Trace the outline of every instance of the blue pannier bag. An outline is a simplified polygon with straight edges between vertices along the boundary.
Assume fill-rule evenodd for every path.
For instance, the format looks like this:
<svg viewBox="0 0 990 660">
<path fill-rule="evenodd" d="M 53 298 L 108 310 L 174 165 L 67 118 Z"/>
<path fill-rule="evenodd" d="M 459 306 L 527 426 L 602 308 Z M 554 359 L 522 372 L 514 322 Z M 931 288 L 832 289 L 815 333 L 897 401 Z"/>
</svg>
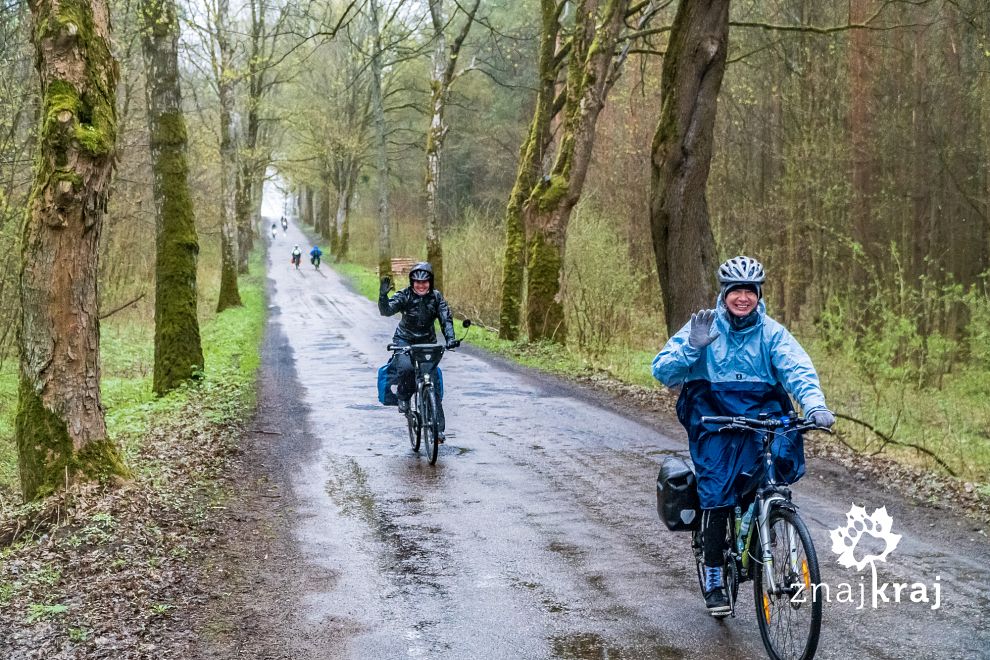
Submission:
<svg viewBox="0 0 990 660">
<path fill-rule="evenodd" d="M 381 404 L 388 406 L 398 406 L 398 398 L 395 391 L 396 375 L 393 366 L 393 361 L 391 358 L 387 363 L 378 369 L 378 376 L 377 380 L 378 390 L 378 398 Z M 441 400 L 443 399 L 444 391 L 442 372 L 439 367 L 436 367 L 437 392 Z"/>
</svg>

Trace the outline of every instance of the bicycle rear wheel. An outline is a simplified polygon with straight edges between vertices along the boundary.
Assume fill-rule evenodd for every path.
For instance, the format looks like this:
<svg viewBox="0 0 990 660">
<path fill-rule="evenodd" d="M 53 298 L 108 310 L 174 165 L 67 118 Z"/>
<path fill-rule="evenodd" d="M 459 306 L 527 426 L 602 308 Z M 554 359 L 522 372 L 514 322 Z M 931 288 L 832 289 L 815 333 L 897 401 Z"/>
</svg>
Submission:
<svg viewBox="0 0 990 660">
<path fill-rule="evenodd" d="M 808 529 L 797 513 L 789 509 L 775 508 L 770 514 L 769 522 L 772 563 L 768 564 L 753 562 L 754 597 L 762 640 L 771 660 L 810 660 L 814 658 L 819 640 L 822 617 L 822 603 L 812 587 L 820 583 L 820 572 L 815 549 Z M 771 574 L 774 587 L 769 584 Z"/>
<path fill-rule="evenodd" d="M 422 435 L 425 447 L 425 452 L 430 464 L 435 464 L 438 456 L 438 444 L 437 439 L 439 432 L 439 425 L 437 417 L 435 395 L 432 385 L 423 389 L 420 402 Z"/>
</svg>

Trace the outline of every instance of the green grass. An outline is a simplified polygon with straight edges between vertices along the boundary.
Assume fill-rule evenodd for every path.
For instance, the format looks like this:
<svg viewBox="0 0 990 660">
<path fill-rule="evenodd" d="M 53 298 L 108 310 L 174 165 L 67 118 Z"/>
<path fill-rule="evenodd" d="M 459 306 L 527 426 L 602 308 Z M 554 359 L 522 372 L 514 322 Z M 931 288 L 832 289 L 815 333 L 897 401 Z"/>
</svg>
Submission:
<svg viewBox="0 0 990 660">
<path fill-rule="evenodd" d="M 264 266 L 259 252 L 252 255 L 251 270 L 254 275 L 240 278 L 239 283 L 243 306 L 201 318 L 201 334 L 206 365 L 204 381 L 184 386 L 163 397 L 155 397 L 152 391 L 153 345 L 153 325 L 146 314 L 120 314 L 101 322 L 101 395 L 109 434 L 121 447 L 129 466 L 138 473 L 155 468 L 142 465 L 134 460 L 149 429 L 154 422 L 179 413 L 190 397 L 217 399 L 221 403 L 210 407 L 210 422 L 224 423 L 239 419 L 254 403 L 254 381 L 260 358 L 259 349 L 266 317 L 264 285 Z M 0 373 L 0 502 L 18 492 L 14 423 L 17 401 L 17 369 L 16 358 L 5 362 Z"/>
</svg>

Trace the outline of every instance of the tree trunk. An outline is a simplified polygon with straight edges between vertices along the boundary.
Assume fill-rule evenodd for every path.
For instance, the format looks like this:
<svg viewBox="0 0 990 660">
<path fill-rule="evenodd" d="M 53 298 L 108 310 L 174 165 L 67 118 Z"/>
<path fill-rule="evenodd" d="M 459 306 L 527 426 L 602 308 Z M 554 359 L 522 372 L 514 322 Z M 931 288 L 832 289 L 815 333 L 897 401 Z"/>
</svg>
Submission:
<svg viewBox="0 0 990 660">
<path fill-rule="evenodd" d="M 443 289 L 443 259 L 440 232 L 441 211 L 439 199 L 442 179 L 442 155 L 444 142 L 449 129 L 444 117 L 447 103 L 461 47 L 471 28 L 480 0 L 475 0 L 467 14 L 465 22 L 448 50 L 446 31 L 447 23 L 443 9 L 443 0 L 429 0 L 429 8 L 432 22 L 435 45 L 432 57 L 431 80 L 431 120 L 427 135 L 426 153 L 427 159 L 426 188 L 427 218 L 426 226 L 427 260 L 432 264 L 435 288 Z"/>
<path fill-rule="evenodd" d="M 853 239 L 862 249 L 862 253 L 849 255 L 853 267 L 845 269 L 853 286 L 872 286 L 872 282 L 867 281 L 867 274 L 881 262 L 881 232 L 873 215 L 873 204 L 876 191 L 875 174 L 876 170 L 871 133 L 874 78 L 873 60 L 877 55 L 877 50 L 873 46 L 873 36 L 869 30 L 852 30 L 850 35 L 849 60 L 850 107 L 849 112 L 849 121 L 851 157 L 851 214 Z M 875 13 L 877 0 L 849 0 L 849 23 L 862 23 Z"/>
<path fill-rule="evenodd" d="M 338 261 L 346 261 L 349 247 L 349 216 L 351 203 L 359 169 L 356 158 L 349 159 L 342 178 L 342 189 L 339 193 L 335 219 L 336 231 L 338 235 L 337 249 L 335 256 Z"/>
<path fill-rule="evenodd" d="M 159 396 L 178 386 L 204 366 L 197 314 L 197 261 L 199 249 L 188 179 L 186 126 L 181 108 L 181 95 L 177 53 L 179 28 L 174 0 L 145 0 L 143 6 L 144 22 L 143 41 L 151 157 L 154 176 L 154 195 L 157 220 L 156 245 L 155 346 L 153 389 Z"/>
<path fill-rule="evenodd" d="M 252 231 L 252 203 L 253 199 L 252 184 L 252 176 L 249 162 L 242 162 L 239 168 L 236 184 L 235 201 L 238 249 L 238 274 L 245 274 L 249 273 L 249 255 L 253 246 Z"/>
<path fill-rule="evenodd" d="M 441 157 L 443 144 L 448 128 L 444 120 L 445 105 L 450 81 L 446 74 L 449 62 L 442 4 L 442 0 L 429 0 L 429 7 L 434 28 L 434 37 L 435 43 L 432 61 L 430 86 L 431 90 L 431 119 L 427 134 L 426 151 L 427 168 L 426 177 L 426 200 L 427 208 L 426 229 L 427 259 L 433 267 L 435 287 L 442 290 L 443 272 L 442 247 L 439 236 L 440 215 L 439 194 L 441 178 Z"/>
<path fill-rule="evenodd" d="M 15 429 L 21 487 L 25 500 L 46 496 L 66 483 L 128 475 L 116 446 L 108 439 L 99 388 L 98 247 L 115 157 L 117 131 L 116 98 L 118 67 L 110 49 L 111 35 L 108 6 L 104 0 L 88 0 L 71 4 L 71 12 L 50 3 L 30 3 L 35 25 L 31 33 L 36 52 L 36 65 L 41 81 L 41 120 L 34 182 L 23 228 L 20 281 L 21 310 L 19 392 Z"/>
<path fill-rule="evenodd" d="M 370 17 L 374 40 L 371 67 L 372 76 L 371 87 L 371 99 L 373 118 L 376 166 L 378 181 L 378 213 L 379 235 L 378 271 L 380 276 L 391 275 L 390 221 L 389 210 L 389 176 L 386 137 L 386 125 L 382 84 L 382 43 L 378 13 L 379 9 L 378 0 L 370 0 Z"/>
<path fill-rule="evenodd" d="M 499 335 L 502 339 L 514 340 L 518 339 L 525 280 L 526 239 L 522 216 L 523 206 L 530 193 L 539 181 L 542 173 L 542 166 L 551 138 L 550 129 L 553 112 L 557 73 L 554 63 L 555 48 L 559 29 L 555 0 L 541 0 L 541 28 L 539 60 L 539 89 L 527 139 L 522 146 L 515 181 L 506 210 L 505 225 L 505 243 L 500 306 Z"/>
<path fill-rule="evenodd" d="M 676 13 L 662 69 L 660 117 L 653 141 L 650 214 L 652 237 L 668 333 L 673 335 L 696 310 L 711 307 L 715 295 L 714 280 L 717 258 L 707 205 L 706 190 L 711 161 L 713 133 L 719 91 L 725 69 L 728 37 L 729 0 L 682 0 Z"/>
<path fill-rule="evenodd" d="M 575 29 L 571 38 L 563 122 L 554 165 L 549 176 L 536 185 L 523 207 L 523 220 L 528 239 L 526 319 L 530 342 L 544 339 L 563 343 L 566 339 L 566 329 L 561 292 L 566 234 L 571 214 L 580 198 L 593 150 L 597 120 L 614 79 L 612 67 L 615 60 L 614 52 L 623 26 L 629 0 L 583 0 L 575 7 Z"/>
<path fill-rule="evenodd" d="M 335 228 L 335 224 L 331 222 L 331 200 L 333 195 L 332 188 L 329 176 L 325 175 L 323 179 L 321 201 L 319 210 L 318 225 L 317 229 L 321 237 L 331 241 L 331 246 L 335 245 L 336 241 L 336 236 L 331 234 L 331 227 Z"/>
<path fill-rule="evenodd" d="M 221 312 L 228 308 L 241 305 L 237 279 L 238 265 L 238 238 L 236 210 L 236 192 L 237 172 L 236 149 L 234 134 L 234 90 L 231 72 L 233 48 L 227 32 L 228 22 L 229 0 L 218 0 L 217 40 L 220 52 L 218 83 L 220 110 L 220 135 L 222 224 L 221 229 L 221 279 L 217 310 Z"/>
</svg>

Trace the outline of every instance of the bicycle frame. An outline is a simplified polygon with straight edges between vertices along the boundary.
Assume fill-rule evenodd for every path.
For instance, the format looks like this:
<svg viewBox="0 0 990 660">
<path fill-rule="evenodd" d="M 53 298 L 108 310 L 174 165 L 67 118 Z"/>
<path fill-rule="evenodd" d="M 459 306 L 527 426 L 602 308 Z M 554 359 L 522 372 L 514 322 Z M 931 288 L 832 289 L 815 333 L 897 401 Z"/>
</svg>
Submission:
<svg viewBox="0 0 990 660">
<path fill-rule="evenodd" d="M 763 473 L 754 498 L 754 521 L 744 542 L 742 553 L 738 552 L 735 524 L 730 523 L 730 533 L 732 540 L 729 550 L 729 554 L 738 567 L 741 580 L 748 579 L 751 571 L 747 557 L 759 562 L 764 567 L 763 574 L 768 580 L 770 589 L 775 593 L 780 593 L 780 587 L 776 584 L 773 571 L 774 562 L 771 545 L 769 521 L 773 510 L 780 507 L 797 510 L 791 499 L 791 490 L 777 481 L 772 448 L 773 439 L 778 433 L 801 432 L 817 428 L 814 424 L 796 417 L 786 418 L 788 421 L 771 419 L 751 420 L 739 417 L 703 417 L 703 422 L 725 424 L 720 430 L 744 430 L 758 433 L 763 447 L 762 463 Z M 801 570 L 797 564 L 797 547 L 792 528 L 789 529 L 788 550 L 792 570 L 797 573 Z M 754 528 L 758 530 L 760 542 L 758 559 L 751 548 Z"/>
</svg>

